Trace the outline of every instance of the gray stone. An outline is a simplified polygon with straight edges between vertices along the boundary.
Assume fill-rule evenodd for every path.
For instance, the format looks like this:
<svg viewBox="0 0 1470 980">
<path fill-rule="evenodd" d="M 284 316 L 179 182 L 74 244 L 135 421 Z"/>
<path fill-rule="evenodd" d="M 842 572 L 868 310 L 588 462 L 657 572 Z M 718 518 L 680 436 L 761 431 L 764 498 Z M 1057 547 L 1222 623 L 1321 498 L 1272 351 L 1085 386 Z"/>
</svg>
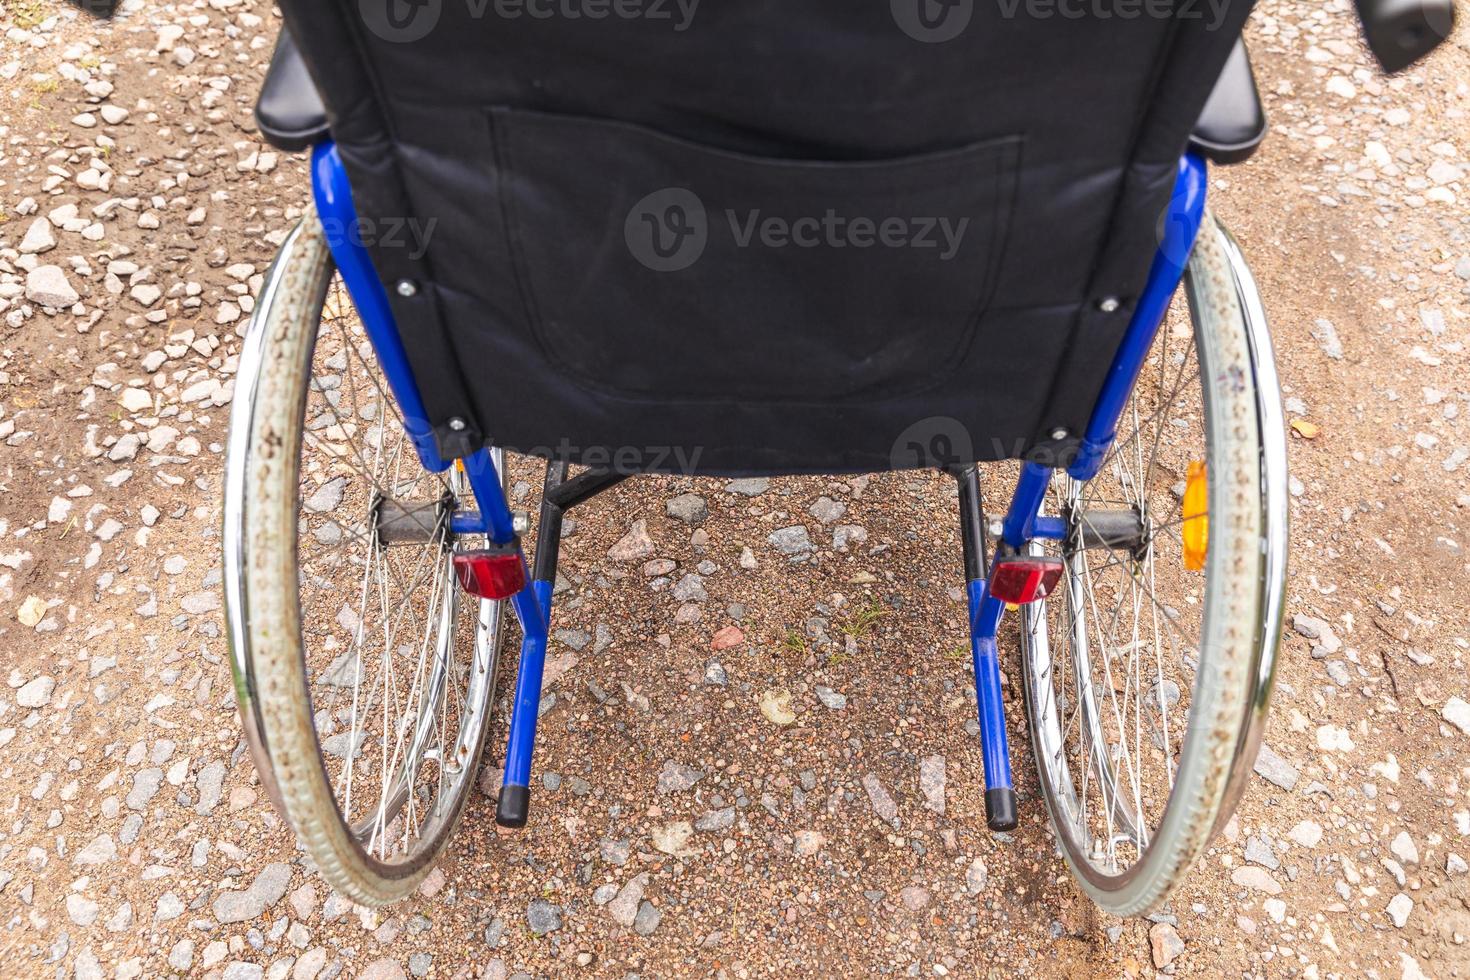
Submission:
<svg viewBox="0 0 1470 980">
<path fill-rule="evenodd" d="M 973 896 L 978 894 L 985 889 L 988 883 L 988 869 L 983 859 L 978 857 L 973 859 L 966 871 L 966 887 L 969 894 Z"/>
<path fill-rule="evenodd" d="M 172 947 L 167 960 L 169 966 L 176 970 L 183 971 L 188 970 L 192 964 L 196 945 L 193 939 L 181 939 Z"/>
<path fill-rule="evenodd" d="M 942 815 L 945 813 L 946 761 L 944 755 L 931 755 L 920 760 L 919 781 L 920 790 L 924 797 L 926 807 Z"/>
<path fill-rule="evenodd" d="M 133 810 L 144 810 L 158 791 L 162 783 L 164 776 L 163 769 L 156 767 L 152 767 L 141 770 L 134 775 L 132 787 L 126 798 L 126 805 Z"/>
<path fill-rule="evenodd" d="M 700 525 L 708 518 L 708 511 L 706 501 L 702 496 L 692 493 L 685 493 L 673 498 L 666 503 L 666 511 L 667 515 L 691 525 Z"/>
<path fill-rule="evenodd" d="M 647 936 L 653 933 L 658 927 L 662 918 L 662 912 L 648 901 L 643 901 L 639 907 L 633 922 L 633 928 L 636 933 L 643 936 Z"/>
<path fill-rule="evenodd" d="M 1313 336 L 1317 339 L 1325 355 L 1332 359 L 1339 360 L 1343 359 L 1343 348 L 1335 327 L 1330 321 L 1323 318 L 1317 318 L 1312 332 Z"/>
<path fill-rule="evenodd" d="M 862 784 L 869 798 L 874 810 L 881 819 L 897 828 L 898 824 L 897 806 L 891 795 L 875 774 L 870 773 L 862 777 Z"/>
<path fill-rule="evenodd" d="M 561 908 L 543 899 L 537 899 L 530 903 L 527 912 L 527 918 L 528 926 L 535 935 L 544 935 L 558 930 L 562 927 Z"/>
<path fill-rule="evenodd" d="M 769 479 L 764 477 L 756 477 L 733 480 L 724 485 L 725 492 L 751 497 L 758 496 L 766 492 L 769 486 Z M 1470 263 L 1470 259 L 1466 259 L 1467 263 Z"/>
<path fill-rule="evenodd" d="M 65 905 L 68 917 L 76 925 L 83 928 L 91 926 L 96 920 L 100 911 L 98 903 L 78 893 L 71 893 L 66 896 Z"/>
<path fill-rule="evenodd" d="M 648 533 L 645 520 L 637 520 L 623 537 L 608 550 L 607 556 L 614 561 L 634 561 L 649 557 L 655 552 L 655 545 Z"/>
<path fill-rule="evenodd" d="M 110 835 L 99 835 L 78 852 L 73 860 L 76 865 L 99 865 L 111 862 L 117 858 L 116 844 Z"/>
<path fill-rule="evenodd" d="M 630 843 L 627 839 L 617 840 L 609 838 L 602 841 L 600 847 L 600 857 L 605 863 L 615 866 L 622 866 L 626 863 L 630 855 Z"/>
<path fill-rule="evenodd" d="M 1152 956 L 1155 966 L 1160 969 L 1167 967 L 1185 952 L 1186 948 L 1175 927 L 1168 923 L 1157 923 L 1149 930 L 1149 936 Z"/>
<path fill-rule="evenodd" d="M 1256 836 L 1251 836 L 1247 841 L 1244 851 L 1244 856 L 1247 861 L 1257 864 L 1272 870 L 1280 869 L 1280 863 L 1269 843 Z"/>
<path fill-rule="evenodd" d="M 79 301 L 79 295 L 70 284 L 63 270 L 56 265 L 42 265 L 31 271 L 27 276 L 25 290 L 26 299 L 43 307 L 59 309 L 69 307 Z"/>
<path fill-rule="evenodd" d="M 681 602 L 697 602 L 704 601 L 708 596 L 704 586 L 702 576 L 696 573 L 687 573 L 674 585 L 673 596 Z"/>
<path fill-rule="evenodd" d="M 844 552 L 848 551 L 851 546 L 859 545 L 866 542 L 868 536 L 865 528 L 857 525 L 839 525 L 833 532 L 833 549 Z"/>
<path fill-rule="evenodd" d="M 668 760 L 664 764 L 657 780 L 656 791 L 662 794 L 686 791 L 705 776 L 702 771 Z"/>
<path fill-rule="evenodd" d="M 197 813 L 204 815 L 211 813 L 219 802 L 226 770 L 224 762 L 214 761 L 203 767 L 196 776 L 196 787 L 200 796 L 195 808 Z"/>
<path fill-rule="evenodd" d="M 808 513 L 823 524 L 831 524 L 840 519 L 846 512 L 846 505 L 823 495 L 809 507 Z"/>
<path fill-rule="evenodd" d="M 182 900 L 174 893 L 170 891 L 160 896 L 156 905 L 153 920 L 155 924 L 176 919 L 186 911 L 186 907 Z"/>
<path fill-rule="evenodd" d="M 1291 791 L 1295 786 L 1299 778 L 1299 771 L 1268 746 L 1262 743 L 1254 768 L 1256 774 L 1284 790 Z"/>
<path fill-rule="evenodd" d="M 632 926 L 638 914 L 639 906 L 650 877 L 649 873 L 643 872 L 630 879 L 607 905 L 608 913 L 615 922 L 625 927 Z"/>
<path fill-rule="evenodd" d="M 48 251 L 56 246 L 56 242 L 51 223 L 46 217 L 42 216 L 35 219 L 28 228 L 19 246 L 19 251 L 23 254 L 38 254 Z"/>
<path fill-rule="evenodd" d="M 345 495 L 346 477 L 336 477 L 323 484 L 308 498 L 301 505 L 307 510 L 314 513 L 322 513 L 335 510 L 341 503 Z"/>
<path fill-rule="evenodd" d="M 730 829 L 735 823 L 736 812 L 734 807 L 726 807 L 724 808 L 710 811 L 697 818 L 694 823 L 695 829 L 704 832 L 717 832 Z"/>
<path fill-rule="evenodd" d="M 55 687 L 55 679 L 46 675 L 34 679 L 22 686 L 16 693 L 16 702 L 19 706 L 27 708 L 39 708 L 49 703 Z"/>
<path fill-rule="evenodd" d="M 258 917 L 281 900 L 290 884 L 291 866 L 283 863 L 273 863 L 264 868 L 249 888 L 244 891 L 223 892 L 216 896 L 213 906 L 215 917 L 222 924 L 247 921 Z"/>
<path fill-rule="evenodd" d="M 806 527 L 802 525 L 795 525 L 777 530 L 768 536 L 768 542 L 775 547 L 783 554 L 794 559 L 810 554 L 814 549 Z"/>
<path fill-rule="evenodd" d="M 842 710 L 847 706 L 848 700 L 845 695 L 822 685 L 815 685 L 814 691 L 819 701 L 826 707 L 832 710 Z"/>
</svg>

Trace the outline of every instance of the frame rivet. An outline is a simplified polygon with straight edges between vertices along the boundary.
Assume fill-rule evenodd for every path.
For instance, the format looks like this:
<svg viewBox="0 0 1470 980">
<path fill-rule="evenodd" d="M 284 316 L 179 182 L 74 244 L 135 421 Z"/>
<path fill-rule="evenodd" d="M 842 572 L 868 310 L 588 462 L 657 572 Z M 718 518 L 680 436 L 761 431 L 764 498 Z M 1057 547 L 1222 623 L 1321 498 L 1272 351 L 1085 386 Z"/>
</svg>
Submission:
<svg viewBox="0 0 1470 980">
<path fill-rule="evenodd" d="M 401 279 L 396 284 L 396 290 L 399 295 L 403 297 L 408 298 L 415 296 L 418 292 L 418 288 L 415 282 L 409 279 Z"/>
<path fill-rule="evenodd" d="M 454 417 L 448 420 L 448 427 L 453 431 L 457 432 L 465 430 L 466 426 L 466 423 L 462 418 Z"/>
<path fill-rule="evenodd" d="M 530 518 L 528 512 L 519 510 L 512 513 L 512 521 L 513 531 L 517 534 L 524 534 L 528 532 L 530 528 Z"/>
<path fill-rule="evenodd" d="M 1064 427 L 1058 427 L 1051 430 L 1050 437 L 1052 440 L 1059 441 L 1066 439 L 1070 434 L 1068 429 Z"/>
<path fill-rule="evenodd" d="M 1117 297 L 1110 296 L 1102 299 L 1097 304 L 1100 311 L 1106 313 L 1111 313 L 1115 312 L 1120 308 L 1121 304 Z"/>
</svg>

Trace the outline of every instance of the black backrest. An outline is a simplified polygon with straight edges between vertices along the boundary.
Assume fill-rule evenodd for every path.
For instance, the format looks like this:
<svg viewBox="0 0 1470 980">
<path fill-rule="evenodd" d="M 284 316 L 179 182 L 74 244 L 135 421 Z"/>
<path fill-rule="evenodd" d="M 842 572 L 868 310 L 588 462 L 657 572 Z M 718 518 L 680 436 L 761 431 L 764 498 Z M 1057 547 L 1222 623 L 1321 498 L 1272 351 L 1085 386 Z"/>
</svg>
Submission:
<svg viewBox="0 0 1470 980">
<path fill-rule="evenodd" d="M 1090 319 L 1089 305 L 1102 296 L 1132 297 L 1142 283 L 1179 155 L 1250 8 L 1241 0 L 655 0 L 281 0 L 283 12 L 322 94 L 363 215 L 439 217 L 441 222 L 425 255 L 377 248 L 373 256 L 385 279 L 414 278 L 478 299 L 490 317 L 515 318 L 484 285 L 512 264 L 495 246 L 502 219 L 490 175 L 499 148 L 492 133 L 491 107 L 623 121 L 703 145 L 756 156 L 832 161 L 880 160 L 931 153 L 999 137 L 1018 137 L 1021 145 L 1007 237 L 989 303 L 990 310 L 1075 309 L 1078 354 L 1057 366 L 1052 387 L 1083 386 L 1070 417 L 1090 398 L 1119 328 L 1117 319 Z M 424 363 L 456 357 L 454 314 L 395 301 Z M 431 394 L 430 412 L 437 416 L 454 409 Z M 1038 424 L 1069 412 L 1037 412 Z"/>
</svg>

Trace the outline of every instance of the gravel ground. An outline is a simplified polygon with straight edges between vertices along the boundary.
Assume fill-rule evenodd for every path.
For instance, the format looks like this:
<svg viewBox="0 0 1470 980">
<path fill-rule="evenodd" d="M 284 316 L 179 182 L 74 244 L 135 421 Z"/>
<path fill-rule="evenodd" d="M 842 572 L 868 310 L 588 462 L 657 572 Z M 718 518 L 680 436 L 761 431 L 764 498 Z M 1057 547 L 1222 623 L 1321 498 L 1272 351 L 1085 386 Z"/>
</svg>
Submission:
<svg viewBox="0 0 1470 980">
<path fill-rule="evenodd" d="M 1470 56 L 1466 28 L 1427 64 L 1391 81 L 1371 71 L 1346 3 L 1263 2 L 1248 31 L 1275 132 L 1250 164 L 1216 172 L 1212 199 L 1250 255 L 1272 314 L 1293 431 L 1293 562 L 1279 691 L 1258 774 L 1240 810 L 1164 913 L 1125 923 L 1095 912 L 1052 849 L 1016 708 L 1011 717 L 1024 816 L 1012 836 L 985 832 L 952 486 L 930 475 L 775 480 L 755 487 L 673 478 L 627 483 L 577 514 L 566 541 L 533 824 L 521 834 L 496 833 L 489 798 L 477 796 L 447 858 L 415 898 L 383 912 L 353 907 L 312 874 L 260 790 L 239 735 L 225 657 L 217 564 L 222 448 L 240 332 L 267 263 L 307 197 L 304 161 L 263 146 L 249 114 L 279 21 L 256 0 L 137 3 L 101 27 L 39 0 L 0 5 L 0 564 L 0 786 L 0 974 L 11 976 L 377 977 L 1146 974 L 1448 978 L 1470 974 L 1470 721 L 1466 608 L 1470 454 Z M 640 523 L 651 542 L 638 562 L 615 560 L 608 551 Z M 759 706 L 768 691 L 788 696 L 795 721 L 777 726 Z M 793 562 L 770 535 L 800 525 L 811 543 Z M 996 469 L 986 483 L 995 506 L 1006 477 Z"/>
</svg>

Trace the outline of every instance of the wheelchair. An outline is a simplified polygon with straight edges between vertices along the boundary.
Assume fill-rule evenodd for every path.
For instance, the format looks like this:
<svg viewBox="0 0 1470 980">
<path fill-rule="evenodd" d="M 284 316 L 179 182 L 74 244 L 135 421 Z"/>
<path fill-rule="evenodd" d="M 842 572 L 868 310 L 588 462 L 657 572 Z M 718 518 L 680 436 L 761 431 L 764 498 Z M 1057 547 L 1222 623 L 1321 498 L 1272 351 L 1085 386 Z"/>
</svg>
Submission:
<svg viewBox="0 0 1470 980">
<path fill-rule="evenodd" d="M 512 610 L 520 633 L 495 821 L 513 829 L 529 820 L 532 764 L 564 514 L 620 482 L 648 472 L 730 477 L 941 469 L 956 479 L 987 827 L 1010 831 L 1018 820 L 997 640 L 1006 613 L 1019 618 L 1022 701 L 1054 840 L 1085 893 L 1106 912 L 1137 916 L 1159 907 L 1236 807 L 1260 745 L 1280 640 L 1288 548 L 1286 440 L 1266 315 L 1240 248 L 1206 206 L 1208 167 L 1245 160 L 1266 129 L 1241 31 L 1250 3 L 1230 2 L 1212 24 L 1172 3 L 1161 16 L 1040 18 L 956 0 L 736 2 L 667 22 L 646 6 L 459 5 L 450 0 L 281 0 L 285 24 L 257 105 L 259 131 L 279 149 L 309 152 L 313 199 L 266 274 L 239 358 L 224 487 L 224 590 L 240 719 L 263 787 L 325 879 L 355 901 L 378 906 L 407 896 L 434 866 L 476 787 Z M 1371 48 L 1389 70 L 1422 56 L 1448 32 L 1448 3 L 1358 0 Z M 545 460 L 537 519 L 510 506 L 507 452 Z M 1002 460 L 1019 469 L 1004 511 L 984 511 L 978 471 Z"/>
</svg>

